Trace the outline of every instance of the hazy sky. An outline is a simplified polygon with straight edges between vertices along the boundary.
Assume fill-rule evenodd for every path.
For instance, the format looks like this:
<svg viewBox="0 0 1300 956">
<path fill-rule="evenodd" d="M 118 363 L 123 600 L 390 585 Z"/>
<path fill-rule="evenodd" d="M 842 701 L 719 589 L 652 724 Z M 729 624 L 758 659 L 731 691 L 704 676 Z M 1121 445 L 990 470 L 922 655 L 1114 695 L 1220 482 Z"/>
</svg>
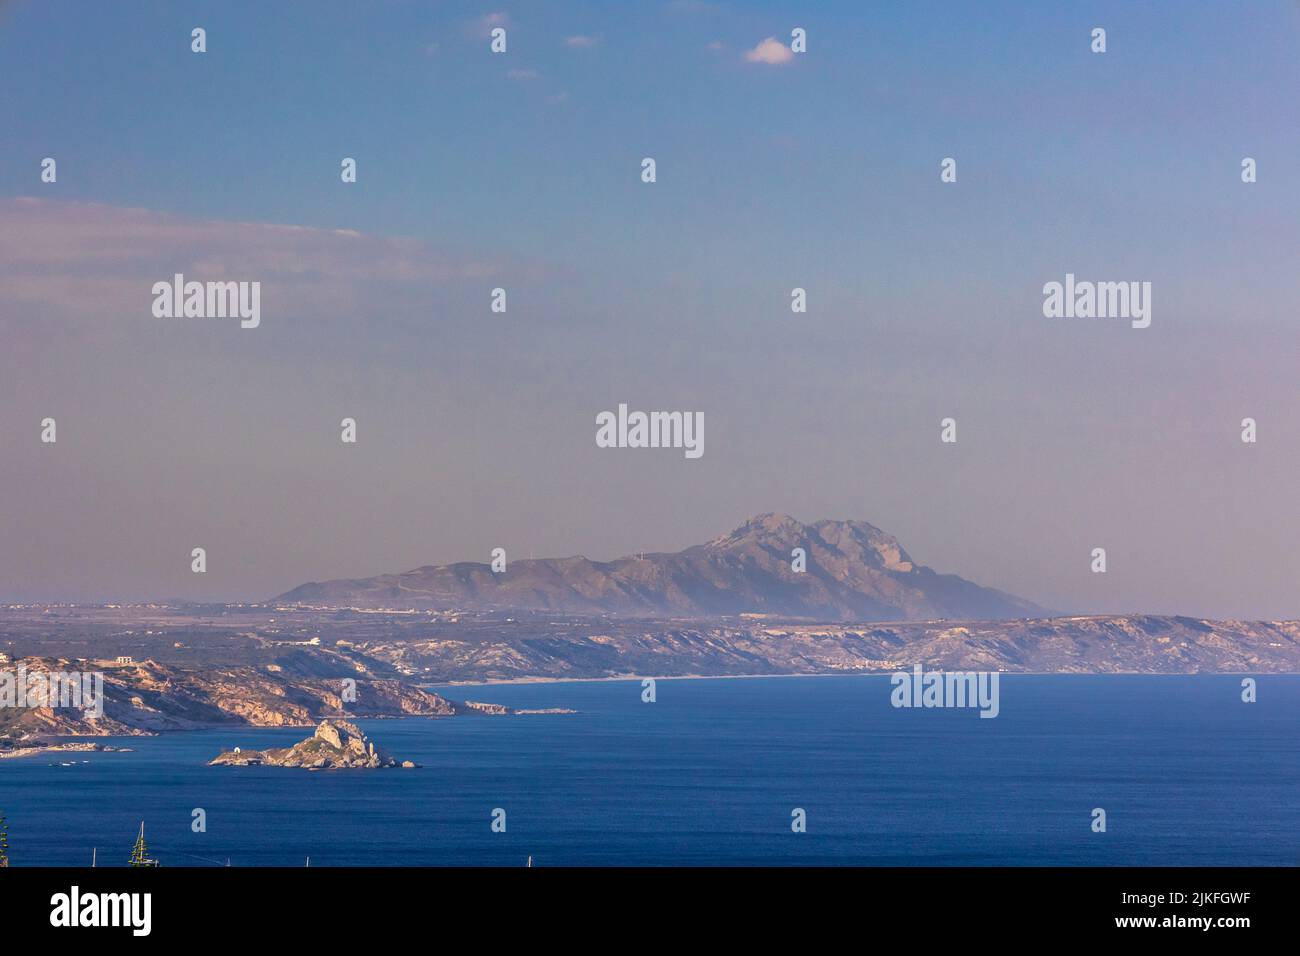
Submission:
<svg viewBox="0 0 1300 956">
<path fill-rule="evenodd" d="M 1063 610 L 1300 617 L 1300 347 L 1300 55 L 1300 3 L 514 3 L 7 3 L 0 20 L 0 600 L 262 599 L 303 582 L 462 560 L 582 553 L 594 558 L 701 543 L 760 511 L 867 520 L 896 535 L 916 560 Z M 179 271 L 191 279 L 261 281 L 261 327 L 244 331 L 235 319 L 155 319 L 150 287 Z M 1152 282 L 1152 326 L 1134 330 L 1125 319 L 1045 319 L 1042 286 L 1070 272 L 1082 279 Z M 596 448 L 595 415 L 618 406 L 703 412 L 706 452 Z M 809 50 L 782 63 L 751 62 L 746 51 L 805 27 Z M 490 25 L 506 26 L 507 53 L 489 52 Z M 958 443 L 940 444 L 939 421 L 957 419 Z M 358 420 L 358 444 L 340 442 L 341 418 Z M 1108 549 L 1108 573 L 1090 573 L 1092 548 Z M 358 183 L 340 182 L 341 158 L 357 158 Z M 488 311 L 495 286 L 508 289 L 508 313 Z M 791 314 L 793 287 L 807 288 L 808 314 Z M 190 573 L 194 546 L 207 548 L 208 573 Z M 942 158 L 958 160 L 958 182 L 940 183 Z M 1245 416 L 1258 419 L 1258 443 L 1239 440 Z M 57 444 L 39 442 L 44 417 L 57 419 Z M 208 53 L 189 51 L 194 26 L 206 28 Z M 1255 157 L 1259 182 L 1242 184 L 1240 162 Z M 42 158 L 57 159 L 57 183 L 40 182 Z M 1089 51 L 1095 26 L 1107 29 L 1107 53 Z M 640 182 L 645 156 L 656 158 L 658 182 Z"/>
</svg>

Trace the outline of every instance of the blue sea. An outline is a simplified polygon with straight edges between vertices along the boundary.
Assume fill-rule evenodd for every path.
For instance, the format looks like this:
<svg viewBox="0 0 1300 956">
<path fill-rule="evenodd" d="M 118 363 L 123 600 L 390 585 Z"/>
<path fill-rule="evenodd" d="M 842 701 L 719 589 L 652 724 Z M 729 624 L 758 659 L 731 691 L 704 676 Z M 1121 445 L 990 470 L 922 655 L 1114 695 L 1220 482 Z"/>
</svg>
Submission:
<svg viewBox="0 0 1300 956">
<path fill-rule="evenodd" d="M 594 865 L 1297 865 L 1300 861 L 1300 676 L 1258 677 L 1258 703 L 1242 703 L 1239 677 L 1051 676 L 1002 675 L 999 717 L 982 720 L 974 709 L 893 709 L 888 676 L 658 680 L 655 703 L 643 703 L 637 681 L 454 687 L 446 694 L 523 708 L 572 707 L 579 714 L 359 721 L 369 735 L 395 756 L 422 764 L 415 770 L 311 772 L 290 769 L 209 767 L 206 762 L 224 748 L 286 746 L 306 737 L 305 730 L 227 729 L 110 741 L 135 748 L 133 753 L 56 754 L 0 762 L 0 806 L 8 820 L 13 865 L 85 865 L 97 846 L 99 866 L 125 864 L 142 818 L 152 852 L 167 866 L 268 866 L 438 865 L 525 866 Z M 1106 833 L 1092 832 L 1093 808 L 1106 810 Z M 506 832 L 493 833 L 490 824 L 495 808 L 505 810 Z M 790 829 L 795 807 L 806 811 L 806 833 Z M 206 811 L 206 833 L 191 830 L 193 809 Z"/>
</svg>

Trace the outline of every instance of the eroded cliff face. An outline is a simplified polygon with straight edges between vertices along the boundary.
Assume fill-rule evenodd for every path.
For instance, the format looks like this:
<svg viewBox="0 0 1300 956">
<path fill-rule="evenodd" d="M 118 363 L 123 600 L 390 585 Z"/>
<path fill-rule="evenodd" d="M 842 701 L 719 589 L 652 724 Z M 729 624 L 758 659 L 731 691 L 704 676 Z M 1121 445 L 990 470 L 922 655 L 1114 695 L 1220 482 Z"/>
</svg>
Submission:
<svg viewBox="0 0 1300 956">
<path fill-rule="evenodd" d="M 264 766 L 302 768 L 311 770 L 352 769 L 415 768 L 415 764 L 409 761 L 399 761 L 377 746 L 353 723 L 342 720 L 321 720 L 312 737 L 290 747 L 259 751 L 237 748 L 222 753 L 211 761 L 209 765 L 242 766 Z"/>
<path fill-rule="evenodd" d="M 121 665 L 110 662 L 28 657 L 2 665 L 1 670 L 36 681 L 51 673 L 95 674 L 102 682 L 102 713 L 96 715 L 93 708 L 49 705 L 0 707 L 0 738 L 21 740 L 39 737 L 134 735 L 226 725 L 265 727 L 306 727 L 325 716 L 354 717 L 450 716 L 458 712 L 454 702 L 398 680 L 363 676 L 336 678 L 291 675 L 273 666 L 213 667 L 189 670 L 147 661 Z"/>
</svg>

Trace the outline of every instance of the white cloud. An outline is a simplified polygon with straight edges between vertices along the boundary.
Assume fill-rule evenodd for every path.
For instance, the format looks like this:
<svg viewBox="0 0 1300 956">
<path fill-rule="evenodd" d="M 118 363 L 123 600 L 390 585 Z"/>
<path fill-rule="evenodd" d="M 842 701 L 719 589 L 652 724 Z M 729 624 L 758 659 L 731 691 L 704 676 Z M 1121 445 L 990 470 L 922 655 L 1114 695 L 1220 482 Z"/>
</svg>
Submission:
<svg viewBox="0 0 1300 956">
<path fill-rule="evenodd" d="M 527 81 L 537 79 L 539 75 L 537 71 L 532 69 L 511 69 L 506 73 L 507 78 L 513 80 Z"/>
<path fill-rule="evenodd" d="M 754 48 L 746 52 L 745 57 L 747 62 L 762 63 L 772 65 L 784 65 L 794 60 L 794 54 L 790 48 L 780 42 L 774 37 L 768 37 L 762 41 Z"/>
<path fill-rule="evenodd" d="M 600 41 L 598 37 L 581 35 L 574 35 L 566 38 L 565 43 L 568 47 L 577 49 L 588 48 L 598 45 Z"/>
<path fill-rule="evenodd" d="M 505 28 L 510 26 L 511 22 L 509 15 L 503 12 L 495 12 L 484 15 L 477 22 L 478 30 L 483 36 L 488 36 L 494 28 L 500 27 Z"/>
</svg>

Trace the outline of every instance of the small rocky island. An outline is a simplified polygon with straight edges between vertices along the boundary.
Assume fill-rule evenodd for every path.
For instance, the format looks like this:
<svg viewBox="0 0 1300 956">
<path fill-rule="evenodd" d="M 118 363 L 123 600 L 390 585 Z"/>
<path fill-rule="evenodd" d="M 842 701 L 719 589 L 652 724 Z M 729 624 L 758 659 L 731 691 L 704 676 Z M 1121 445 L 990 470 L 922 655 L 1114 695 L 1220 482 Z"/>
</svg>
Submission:
<svg viewBox="0 0 1300 956">
<path fill-rule="evenodd" d="M 65 742 L 43 741 L 38 739 L 15 745 L 8 741 L 0 740 L 0 759 L 15 758 L 51 753 L 73 752 L 77 753 L 92 752 L 132 752 L 132 748 L 118 747 L 91 742 Z"/>
<path fill-rule="evenodd" d="M 353 723 L 336 719 L 324 719 L 317 727 L 313 736 L 291 747 L 261 751 L 243 750 L 239 748 L 223 752 L 211 761 L 209 765 L 297 767 L 311 770 L 344 769 L 414 768 L 418 766 L 410 761 L 399 761 L 379 748 Z"/>
</svg>

